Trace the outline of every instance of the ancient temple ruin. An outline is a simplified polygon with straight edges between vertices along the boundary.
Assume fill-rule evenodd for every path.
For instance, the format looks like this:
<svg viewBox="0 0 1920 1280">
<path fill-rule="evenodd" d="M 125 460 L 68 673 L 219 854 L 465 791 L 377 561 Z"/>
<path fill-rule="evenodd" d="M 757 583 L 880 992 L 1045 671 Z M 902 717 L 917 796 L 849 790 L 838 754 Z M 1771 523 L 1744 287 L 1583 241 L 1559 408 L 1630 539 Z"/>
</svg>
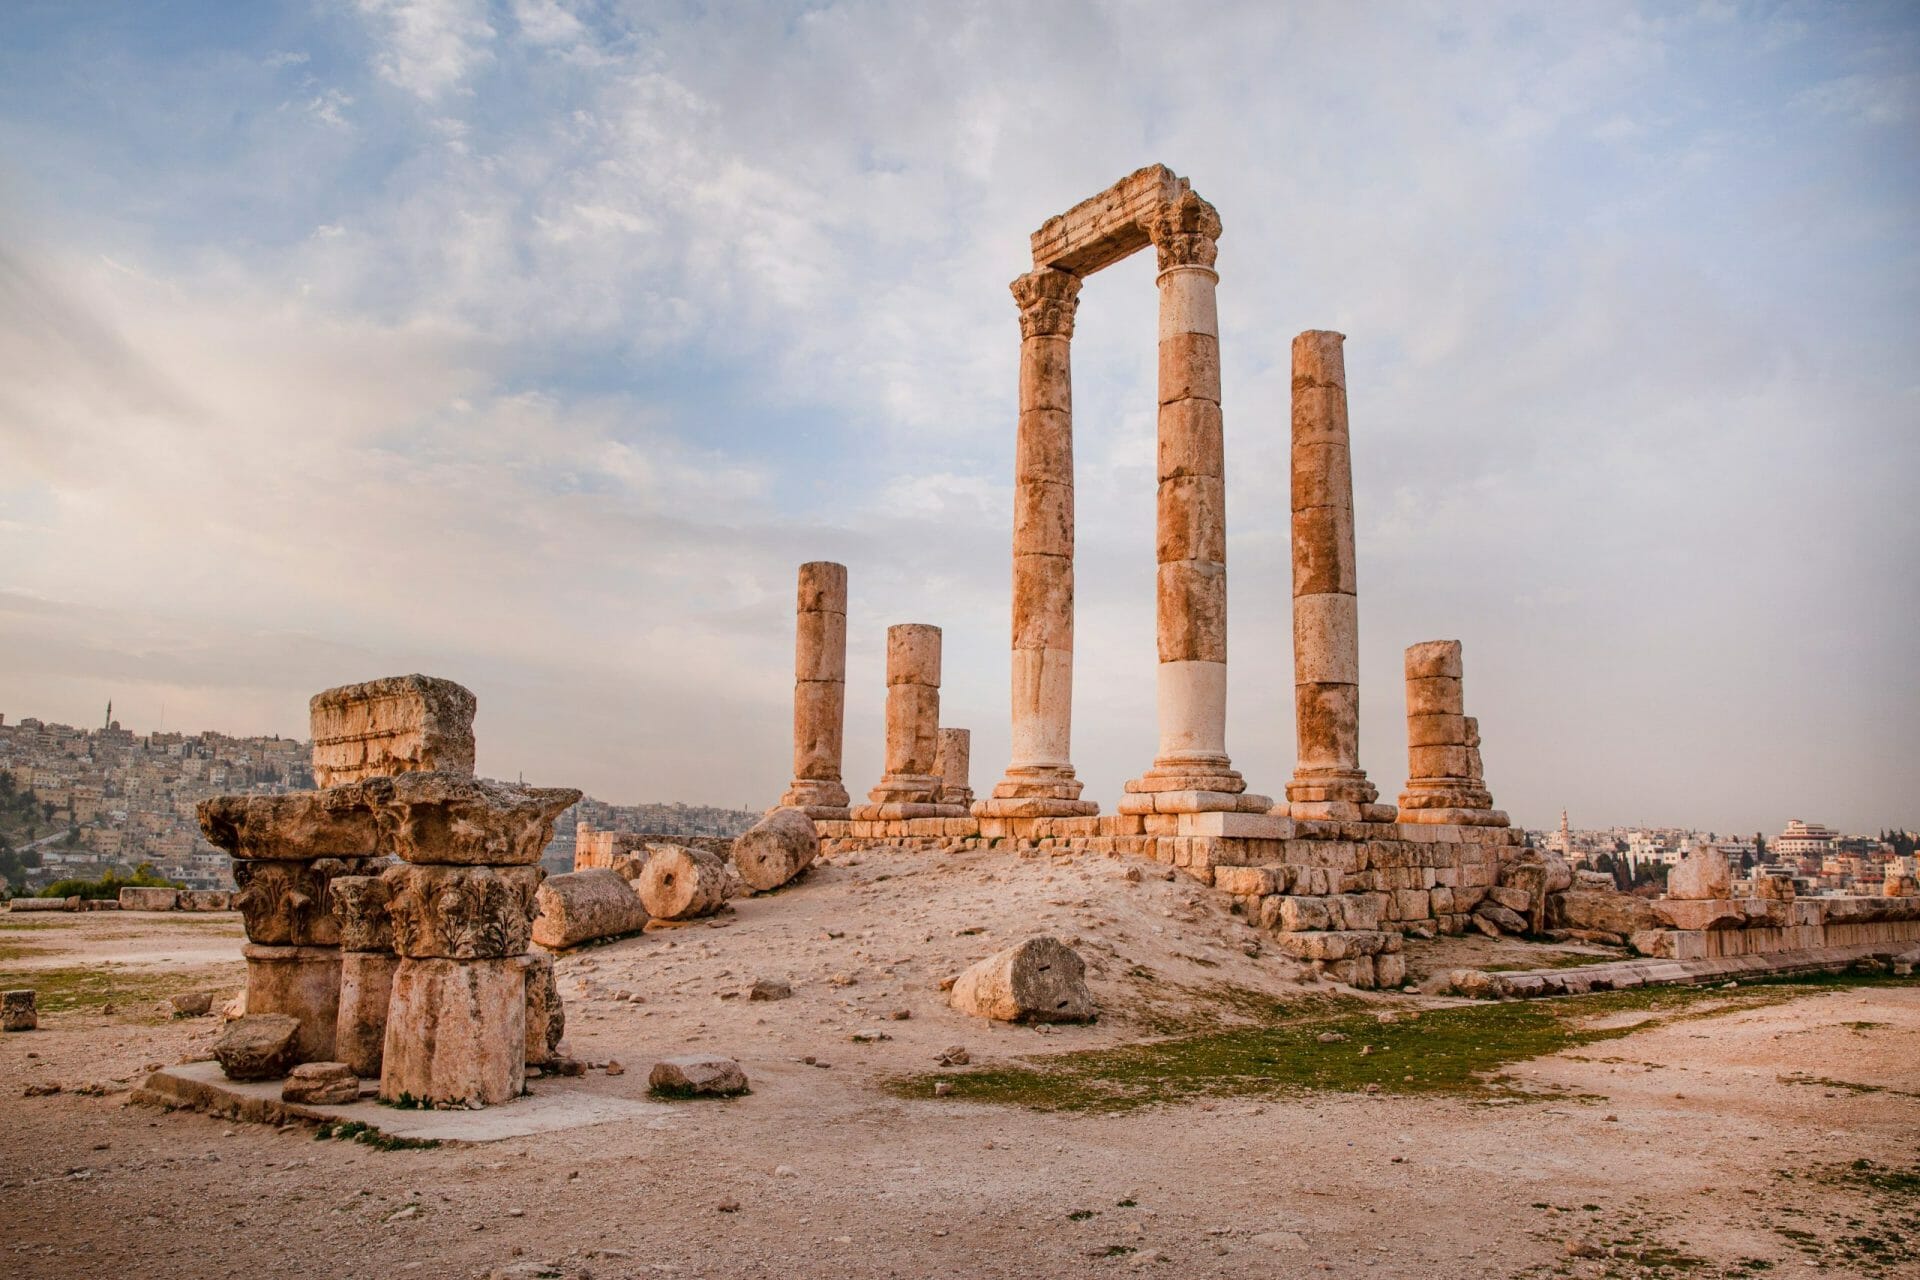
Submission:
<svg viewBox="0 0 1920 1280">
<path fill-rule="evenodd" d="M 1278 803 L 1249 789 L 1227 753 L 1225 461 L 1216 294 L 1220 215 L 1165 166 L 1150 166 L 1046 222 L 1031 236 L 1032 268 L 1011 283 L 1021 331 L 1012 553 L 1011 761 L 991 792 L 962 809 L 965 782 L 941 781 L 945 728 L 938 724 L 938 629 L 896 626 L 888 635 L 887 774 L 866 805 L 847 809 L 840 777 L 847 621 L 844 567 L 817 563 L 801 567 L 795 722 L 796 780 L 784 800 L 817 818 L 826 851 L 899 845 L 1150 856 L 1232 896 L 1237 912 L 1315 970 L 1358 987 L 1400 983 L 1404 937 L 1466 931 L 1540 933 L 1552 923 L 1659 958 L 1747 955 L 1753 949 L 1864 945 L 1920 935 L 1920 900 L 1897 896 L 1819 911 L 1718 895 L 1712 910 L 1685 903 L 1632 906 L 1530 849 L 1495 804 L 1485 779 L 1478 719 L 1466 714 L 1464 657 L 1458 640 L 1421 641 L 1405 649 L 1408 774 L 1397 804 L 1385 803 L 1359 763 L 1358 583 L 1344 334 L 1310 329 L 1292 340 L 1291 485 L 1296 766 Z M 1071 342 L 1082 279 L 1151 245 L 1158 259 L 1157 752 L 1108 813 L 1084 794 L 1073 765 L 1074 495 Z"/>
</svg>

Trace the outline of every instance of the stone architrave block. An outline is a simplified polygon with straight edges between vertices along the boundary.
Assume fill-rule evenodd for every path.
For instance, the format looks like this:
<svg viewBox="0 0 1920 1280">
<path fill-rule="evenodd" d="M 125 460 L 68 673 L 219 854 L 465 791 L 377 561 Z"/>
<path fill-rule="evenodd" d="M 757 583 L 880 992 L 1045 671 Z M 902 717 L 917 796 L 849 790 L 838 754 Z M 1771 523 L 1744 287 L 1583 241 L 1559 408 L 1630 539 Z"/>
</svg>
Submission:
<svg viewBox="0 0 1920 1280">
<path fill-rule="evenodd" d="M 553 821 L 582 797 L 577 789 L 526 787 L 438 772 L 414 772 L 391 778 L 370 779 L 360 784 L 369 795 L 385 847 L 408 863 L 438 865 L 533 866 L 553 836 Z"/>
<path fill-rule="evenodd" d="M 315 695 L 310 702 L 313 772 L 322 788 L 363 778 L 419 771 L 435 771 L 472 776 L 475 752 L 473 729 L 476 700 L 472 692 L 449 680 L 415 674 L 338 687 Z"/>
<path fill-rule="evenodd" d="M 537 866 L 464 866 L 401 864 L 382 873 L 388 893 L 387 910 L 394 953 L 410 959 L 453 959 L 470 961 L 512 958 L 525 952 L 530 941 L 537 890 L 545 873 Z"/>
<path fill-rule="evenodd" d="M 179 907 L 180 890 L 170 888 L 145 887 L 128 886 L 121 889 L 118 896 L 120 910 L 157 911 L 173 911 Z"/>
<path fill-rule="evenodd" d="M 382 848 L 382 837 L 373 812 L 377 797 L 361 784 L 351 783 L 321 790 L 274 795 L 222 795 L 198 802 L 196 816 L 206 840 L 238 860 L 261 859 L 281 861 L 372 856 Z"/>
</svg>

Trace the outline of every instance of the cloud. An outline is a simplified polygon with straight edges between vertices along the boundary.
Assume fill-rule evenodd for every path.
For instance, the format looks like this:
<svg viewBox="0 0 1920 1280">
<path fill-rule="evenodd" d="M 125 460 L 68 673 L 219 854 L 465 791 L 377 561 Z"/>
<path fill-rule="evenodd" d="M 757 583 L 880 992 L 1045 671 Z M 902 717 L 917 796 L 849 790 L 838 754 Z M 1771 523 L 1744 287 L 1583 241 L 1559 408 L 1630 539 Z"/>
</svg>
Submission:
<svg viewBox="0 0 1920 1280">
<path fill-rule="evenodd" d="M 487 20 L 485 0 L 357 0 L 359 11 L 367 16 L 386 42 L 374 59 L 382 78 L 426 101 L 432 101 L 461 88 L 475 70 L 493 60 L 490 46 L 497 33 Z"/>
</svg>

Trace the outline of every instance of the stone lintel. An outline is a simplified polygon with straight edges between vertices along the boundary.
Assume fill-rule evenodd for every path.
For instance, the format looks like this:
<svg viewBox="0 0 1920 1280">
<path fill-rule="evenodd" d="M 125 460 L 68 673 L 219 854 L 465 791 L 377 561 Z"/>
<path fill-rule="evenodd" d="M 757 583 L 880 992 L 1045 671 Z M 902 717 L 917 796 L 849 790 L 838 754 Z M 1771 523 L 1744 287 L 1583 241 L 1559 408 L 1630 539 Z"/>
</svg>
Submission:
<svg viewBox="0 0 1920 1280">
<path fill-rule="evenodd" d="M 1035 268 L 1060 269 L 1082 277 L 1118 262 L 1151 244 L 1149 228 L 1155 213 L 1190 189 L 1190 184 L 1163 165 L 1155 164 L 1141 169 L 1042 224 L 1030 239 Z"/>
</svg>

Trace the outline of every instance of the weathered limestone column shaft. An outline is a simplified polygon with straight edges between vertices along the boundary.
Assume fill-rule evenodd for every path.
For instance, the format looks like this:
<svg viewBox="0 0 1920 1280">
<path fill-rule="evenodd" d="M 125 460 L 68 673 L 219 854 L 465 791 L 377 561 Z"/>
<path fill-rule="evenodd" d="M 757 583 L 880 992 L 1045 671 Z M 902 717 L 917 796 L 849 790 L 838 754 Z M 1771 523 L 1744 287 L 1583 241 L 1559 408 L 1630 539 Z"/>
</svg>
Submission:
<svg viewBox="0 0 1920 1280">
<path fill-rule="evenodd" d="M 1377 806 L 1377 791 L 1359 765 L 1357 594 L 1348 409 L 1341 333 L 1309 330 L 1293 341 L 1292 446 L 1292 514 L 1293 602 L 1297 765 L 1286 792 L 1294 817 L 1348 820 L 1393 820 L 1392 806 Z"/>
<path fill-rule="evenodd" d="M 1131 796 L 1154 796 L 1151 812 L 1181 812 L 1266 807 L 1271 801 L 1242 799 L 1246 783 L 1232 767 L 1225 745 L 1226 685 L 1226 599 L 1224 465 L 1215 269 L 1220 220 L 1210 205 L 1190 191 L 1160 209 L 1148 226 L 1160 267 L 1157 549 L 1157 701 L 1160 744 L 1151 769 L 1126 786 Z M 1122 808 L 1149 810 L 1136 798 Z"/>
<path fill-rule="evenodd" d="M 1464 714 L 1462 646 L 1458 640 L 1428 641 L 1408 647 L 1405 657 L 1409 774 L 1406 790 L 1400 795 L 1400 821 L 1409 823 L 1508 826 L 1507 815 L 1492 808 L 1492 798 L 1483 780 L 1478 721 Z"/>
<path fill-rule="evenodd" d="M 966 816 L 964 808 L 940 803 L 941 779 L 937 772 L 942 633 L 939 627 L 925 624 L 898 624 L 888 629 L 885 774 L 869 795 L 870 804 L 851 810 L 855 820 Z"/>
<path fill-rule="evenodd" d="M 957 806 L 969 807 L 974 798 L 970 783 L 970 732 L 967 728 L 944 728 L 939 729 L 935 771 L 941 780 L 940 802 Z"/>
<path fill-rule="evenodd" d="M 796 665 L 794 707 L 794 779 L 779 805 L 800 808 L 816 819 L 846 819 L 850 800 L 842 781 L 846 659 L 847 568 L 842 564 L 820 561 L 800 565 L 796 614 Z"/>
<path fill-rule="evenodd" d="M 1098 806 L 1079 799 L 1082 788 L 1070 760 L 1074 582 L 1074 527 L 1070 342 L 1081 279 L 1065 271 L 1043 268 L 1017 278 L 1010 287 L 1020 309 L 1021 347 L 1012 566 L 1011 759 L 1004 779 L 974 808 L 984 816 L 1023 817 L 1092 815 Z"/>
</svg>

